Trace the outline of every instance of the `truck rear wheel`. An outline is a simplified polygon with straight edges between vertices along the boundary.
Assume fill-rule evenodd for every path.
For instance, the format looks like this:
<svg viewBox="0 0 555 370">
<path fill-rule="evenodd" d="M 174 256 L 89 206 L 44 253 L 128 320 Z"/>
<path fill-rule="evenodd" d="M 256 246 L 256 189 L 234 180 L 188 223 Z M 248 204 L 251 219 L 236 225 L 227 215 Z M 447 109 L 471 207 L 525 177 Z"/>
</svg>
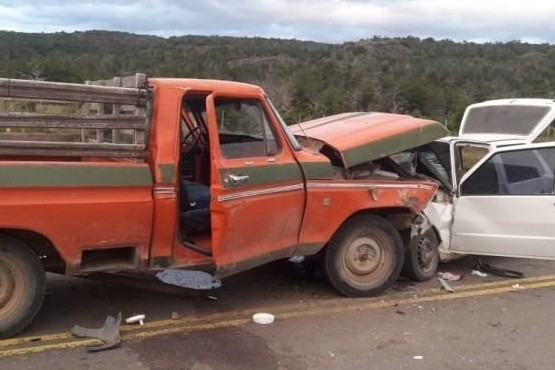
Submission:
<svg viewBox="0 0 555 370">
<path fill-rule="evenodd" d="M 348 296 L 373 296 L 382 292 L 393 284 L 399 276 L 403 264 L 404 250 L 401 238 L 397 230 L 387 221 L 380 217 L 372 215 L 360 215 L 352 218 L 345 223 L 328 244 L 325 259 L 325 270 L 332 285 L 342 294 Z"/>
<path fill-rule="evenodd" d="M 23 242 L 7 237 L 0 237 L 0 338 L 5 338 L 14 335 L 23 329 L 29 324 L 40 309 L 44 296 L 46 278 L 41 262 L 34 252 L 29 249 Z"/>
</svg>

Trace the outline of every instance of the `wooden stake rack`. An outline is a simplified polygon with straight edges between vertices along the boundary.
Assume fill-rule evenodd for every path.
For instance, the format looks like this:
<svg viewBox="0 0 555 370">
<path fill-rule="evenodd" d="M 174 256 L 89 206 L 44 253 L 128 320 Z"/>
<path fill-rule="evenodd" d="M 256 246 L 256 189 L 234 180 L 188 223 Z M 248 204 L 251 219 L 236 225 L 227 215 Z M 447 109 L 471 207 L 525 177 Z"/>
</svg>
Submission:
<svg viewBox="0 0 555 370">
<path fill-rule="evenodd" d="M 0 115 L 0 155 L 63 156 L 99 156 L 141 158 L 145 156 L 148 133 L 147 120 L 144 112 L 148 101 L 145 76 L 141 74 L 129 77 L 122 77 L 79 84 L 0 78 L 0 101 L 7 103 Z M 51 113 L 31 112 L 27 111 L 29 103 L 48 106 L 54 104 L 72 106 L 59 112 Z M 132 87 L 122 87 L 122 83 L 135 85 Z M 107 85 L 106 81 L 112 81 L 111 86 L 101 86 Z"/>
</svg>

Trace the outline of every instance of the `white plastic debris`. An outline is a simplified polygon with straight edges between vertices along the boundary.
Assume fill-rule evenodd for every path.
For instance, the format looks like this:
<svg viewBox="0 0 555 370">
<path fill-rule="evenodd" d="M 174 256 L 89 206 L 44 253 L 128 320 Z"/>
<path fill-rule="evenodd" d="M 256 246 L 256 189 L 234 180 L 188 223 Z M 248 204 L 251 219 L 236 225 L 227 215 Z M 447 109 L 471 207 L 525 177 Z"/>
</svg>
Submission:
<svg viewBox="0 0 555 370">
<path fill-rule="evenodd" d="M 515 290 L 521 290 L 525 288 L 523 287 L 519 284 L 518 283 L 513 285 L 512 284 L 512 289 Z"/>
<path fill-rule="evenodd" d="M 486 277 L 488 276 L 487 273 L 481 272 L 483 271 L 476 270 L 472 270 L 471 274 L 477 276 L 482 277 Z"/>
<path fill-rule="evenodd" d="M 448 272 L 439 272 L 438 275 L 439 277 L 449 281 L 458 281 L 462 279 L 462 275 L 460 274 L 455 274 Z"/>
<path fill-rule="evenodd" d="M 413 356 L 413 359 L 418 360 L 422 360 L 423 358 L 423 356 L 419 355 L 415 355 L 417 356 Z"/>
<path fill-rule="evenodd" d="M 125 319 L 125 321 L 127 324 L 131 324 L 136 323 L 138 322 L 141 326 L 144 325 L 145 315 L 146 314 L 139 314 Z"/>
<path fill-rule="evenodd" d="M 264 325 L 271 324 L 275 321 L 275 316 L 269 313 L 257 313 L 252 316 L 253 321 L 258 324 Z"/>
<path fill-rule="evenodd" d="M 442 278 L 437 278 L 437 279 L 440 284 L 441 288 L 445 290 L 450 293 L 453 293 L 454 291 L 454 289 Z"/>
<path fill-rule="evenodd" d="M 295 264 L 300 264 L 304 262 L 305 260 L 305 256 L 294 256 L 289 259 L 289 262 L 291 262 Z"/>
</svg>

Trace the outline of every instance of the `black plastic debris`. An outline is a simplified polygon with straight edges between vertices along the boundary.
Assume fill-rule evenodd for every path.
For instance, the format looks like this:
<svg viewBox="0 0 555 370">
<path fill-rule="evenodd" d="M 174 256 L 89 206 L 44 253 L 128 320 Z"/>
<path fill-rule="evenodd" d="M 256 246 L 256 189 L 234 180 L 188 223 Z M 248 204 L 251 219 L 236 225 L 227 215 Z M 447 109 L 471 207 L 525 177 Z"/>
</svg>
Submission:
<svg viewBox="0 0 555 370">
<path fill-rule="evenodd" d="M 71 333 L 78 338 L 92 338 L 97 339 L 103 342 L 101 345 L 87 346 L 87 351 L 94 352 L 106 350 L 118 347 L 122 341 L 120 331 L 120 327 L 122 319 L 121 311 L 116 318 L 112 316 L 107 316 L 104 326 L 100 328 L 87 328 L 77 325 L 72 328 Z"/>
</svg>

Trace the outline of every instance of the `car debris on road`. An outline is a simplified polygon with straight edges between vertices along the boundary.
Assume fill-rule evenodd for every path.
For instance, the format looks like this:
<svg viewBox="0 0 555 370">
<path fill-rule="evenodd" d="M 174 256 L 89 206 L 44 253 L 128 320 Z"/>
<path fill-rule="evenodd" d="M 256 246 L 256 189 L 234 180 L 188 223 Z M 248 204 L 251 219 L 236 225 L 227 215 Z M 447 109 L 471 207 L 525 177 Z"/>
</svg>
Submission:
<svg viewBox="0 0 555 370">
<path fill-rule="evenodd" d="M 476 276 L 483 277 L 487 277 L 488 275 L 487 273 L 477 270 L 472 270 L 471 274 Z"/>
<path fill-rule="evenodd" d="M 99 345 L 87 346 L 87 352 L 96 352 L 115 348 L 121 345 L 122 341 L 120 329 L 122 318 L 121 312 L 116 316 L 118 317 L 107 316 L 104 326 L 100 328 L 88 328 L 76 325 L 72 328 L 71 333 L 78 338 L 92 338 L 100 340 L 103 343 Z"/>
<path fill-rule="evenodd" d="M 454 290 L 444 279 L 440 277 L 441 278 L 437 278 L 437 279 L 440 284 L 441 288 L 442 288 L 448 292 L 453 294 Z"/>
</svg>

